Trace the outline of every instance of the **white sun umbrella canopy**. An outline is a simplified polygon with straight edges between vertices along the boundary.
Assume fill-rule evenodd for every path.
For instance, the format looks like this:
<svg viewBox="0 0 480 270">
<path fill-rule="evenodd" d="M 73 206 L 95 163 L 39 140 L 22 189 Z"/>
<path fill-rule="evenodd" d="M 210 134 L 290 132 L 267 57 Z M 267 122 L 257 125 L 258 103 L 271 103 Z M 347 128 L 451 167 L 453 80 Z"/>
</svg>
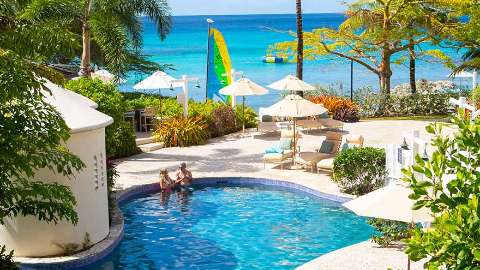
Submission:
<svg viewBox="0 0 480 270">
<path fill-rule="evenodd" d="M 107 70 L 103 69 L 91 73 L 91 77 L 99 79 L 105 82 L 123 83 L 127 82 L 126 81 L 126 80 L 112 74 Z"/>
<path fill-rule="evenodd" d="M 417 210 L 413 210 L 414 201 L 409 198 L 409 196 L 412 192 L 412 190 L 399 183 L 392 183 L 387 186 L 374 191 L 343 204 L 347 208 L 354 212 L 355 214 L 366 217 L 377 218 L 410 223 L 429 222 L 433 222 L 433 217 L 430 211 L 424 208 Z"/>
<path fill-rule="evenodd" d="M 293 118 L 294 122 L 293 128 L 294 136 L 294 155 L 295 157 L 296 145 L 296 118 L 320 115 L 328 111 L 327 109 L 320 105 L 309 101 L 299 96 L 299 95 L 292 94 L 287 96 L 282 100 L 275 104 L 265 109 L 265 113 L 271 116 L 286 117 Z"/>
<path fill-rule="evenodd" d="M 270 88 L 281 91 L 313 91 L 317 90 L 315 87 L 307 83 L 292 75 L 287 75 L 286 77 L 267 86 Z"/>
<path fill-rule="evenodd" d="M 242 78 L 225 87 L 220 90 L 220 94 L 230 96 L 243 96 L 242 111 L 244 116 L 245 96 L 264 95 L 268 93 L 267 89 L 257 84 L 246 78 Z M 245 129 L 245 122 L 243 118 L 243 132 Z"/>
</svg>

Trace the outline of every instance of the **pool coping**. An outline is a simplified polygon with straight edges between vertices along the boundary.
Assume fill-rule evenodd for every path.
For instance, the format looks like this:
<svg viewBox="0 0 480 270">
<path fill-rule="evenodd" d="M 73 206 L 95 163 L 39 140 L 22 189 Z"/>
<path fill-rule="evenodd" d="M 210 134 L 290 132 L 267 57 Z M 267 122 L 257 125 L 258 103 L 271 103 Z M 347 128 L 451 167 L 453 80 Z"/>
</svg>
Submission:
<svg viewBox="0 0 480 270">
<path fill-rule="evenodd" d="M 115 206 L 109 233 L 106 238 L 84 251 L 68 256 L 35 258 L 23 257 L 14 257 L 15 262 L 19 264 L 20 269 L 25 270 L 51 270 L 74 269 L 90 265 L 103 259 L 109 255 L 118 245 L 123 238 L 124 230 L 124 221 L 123 214 L 119 207 L 119 205 L 137 196 L 159 191 L 160 187 L 158 183 L 152 183 L 150 184 L 143 184 L 130 187 L 124 190 L 120 190 L 116 192 L 116 206 Z M 304 193 L 339 203 L 343 203 L 351 200 L 351 198 L 327 193 L 285 180 L 278 180 L 262 178 L 244 177 L 205 177 L 195 179 L 195 185 L 218 185 L 261 186 L 281 187 L 293 192 L 299 192 Z"/>
</svg>

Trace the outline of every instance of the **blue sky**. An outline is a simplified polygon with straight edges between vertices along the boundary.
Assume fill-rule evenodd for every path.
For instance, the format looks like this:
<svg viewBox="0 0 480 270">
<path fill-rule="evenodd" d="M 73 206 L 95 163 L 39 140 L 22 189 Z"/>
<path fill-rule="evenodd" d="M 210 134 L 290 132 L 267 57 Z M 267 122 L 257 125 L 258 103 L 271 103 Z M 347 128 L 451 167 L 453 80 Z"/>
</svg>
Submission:
<svg viewBox="0 0 480 270">
<path fill-rule="evenodd" d="M 173 15 L 206 15 L 229 14 L 274 14 L 295 13 L 295 0 L 169 0 L 169 3 L 173 11 Z M 303 0 L 303 9 L 305 13 L 322 13 L 343 12 L 346 7 L 342 4 L 346 0 Z"/>
</svg>

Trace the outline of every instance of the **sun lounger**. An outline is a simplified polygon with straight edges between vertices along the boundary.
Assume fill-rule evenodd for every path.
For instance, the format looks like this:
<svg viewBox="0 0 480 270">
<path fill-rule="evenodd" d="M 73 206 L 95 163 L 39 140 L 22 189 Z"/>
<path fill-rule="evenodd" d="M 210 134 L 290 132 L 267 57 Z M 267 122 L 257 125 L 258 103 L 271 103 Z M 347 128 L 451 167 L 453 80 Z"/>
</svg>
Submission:
<svg viewBox="0 0 480 270">
<path fill-rule="evenodd" d="M 321 148 L 314 152 L 303 152 L 299 153 L 298 157 L 295 158 L 295 162 L 305 167 L 309 168 L 312 173 L 317 165 L 317 163 L 324 159 L 333 158 L 338 152 L 340 148 L 342 141 L 342 134 L 337 132 L 327 132 L 324 142 L 332 144 L 331 146 L 331 150 L 323 153 Z"/>
<path fill-rule="evenodd" d="M 343 122 L 329 118 L 321 118 L 323 119 L 318 119 L 318 120 L 323 127 L 330 130 L 342 130 L 343 128 Z"/>
<path fill-rule="evenodd" d="M 272 132 L 276 132 L 280 130 L 276 123 L 274 122 L 259 122 L 257 128 L 258 131 L 262 133 Z"/>
<path fill-rule="evenodd" d="M 335 157 L 333 157 L 321 160 L 316 164 L 318 174 L 321 171 L 326 171 L 331 173 L 333 171 L 334 161 Z M 363 147 L 364 141 L 364 137 L 360 135 L 349 135 L 345 136 L 345 144 L 356 147 Z"/>
<path fill-rule="evenodd" d="M 264 154 L 263 158 L 264 164 L 264 169 L 266 164 L 266 163 L 279 164 L 280 164 L 282 170 L 283 168 L 284 163 L 290 162 L 293 157 L 293 143 L 292 145 L 292 149 L 283 151 L 283 153 L 268 153 Z M 282 130 L 281 134 L 281 138 L 293 138 L 294 135 L 293 130 Z M 298 138 L 299 140 L 300 136 L 298 132 L 296 132 L 297 142 L 298 144 Z"/>
<path fill-rule="evenodd" d="M 309 119 L 305 120 L 301 120 L 297 121 L 297 126 L 299 126 L 303 128 L 305 130 L 320 129 L 324 126 L 322 124 L 319 120 L 313 119 Z"/>
</svg>

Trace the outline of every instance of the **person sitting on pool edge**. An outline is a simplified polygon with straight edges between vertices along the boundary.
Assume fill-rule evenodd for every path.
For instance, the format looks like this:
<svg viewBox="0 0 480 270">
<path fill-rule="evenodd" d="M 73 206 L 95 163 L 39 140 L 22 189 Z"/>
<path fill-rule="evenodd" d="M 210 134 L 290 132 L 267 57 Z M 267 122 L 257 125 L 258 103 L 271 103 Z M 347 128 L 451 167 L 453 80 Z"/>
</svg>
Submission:
<svg viewBox="0 0 480 270">
<path fill-rule="evenodd" d="M 160 171 L 160 187 L 162 191 L 165 191 L 170 192 L 175 186 L 175 182 L 170 177 L 167 170 L 165 169 L 164 169 Z"/>
<path fill-rule="evenodd" d="M 178 171 L 176 173 L 176 179 L 175 184 L 178 184 L 183 187 L 187 187 L 191 185 L 193 180 L 192 174 L 186 167 L 186 163 L 184 162 L 182 162 L 179 167 Z"/>
</svg>

